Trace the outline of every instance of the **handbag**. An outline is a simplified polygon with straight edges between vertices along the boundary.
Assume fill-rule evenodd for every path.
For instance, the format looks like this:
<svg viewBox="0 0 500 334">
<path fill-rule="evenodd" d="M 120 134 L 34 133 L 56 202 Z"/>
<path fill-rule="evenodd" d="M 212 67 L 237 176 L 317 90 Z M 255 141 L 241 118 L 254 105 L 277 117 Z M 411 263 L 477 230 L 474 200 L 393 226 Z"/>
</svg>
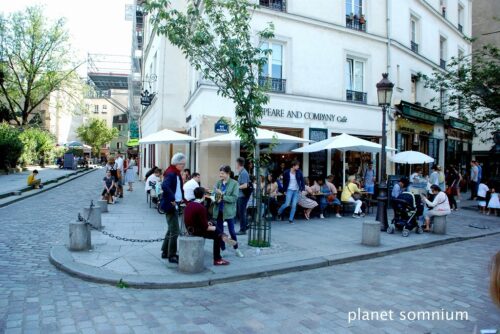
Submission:
<svg viewBox="0 0 500 334">
<path fill-rule="evenodd" d="M 362 193 L 356 192 L 353 193 L 350 189 L 348 185 L 347 188 L 351 194 L 352 198 L 355 200 L 360 200 L 362 195 L 360 194 Z"/>
</svg>

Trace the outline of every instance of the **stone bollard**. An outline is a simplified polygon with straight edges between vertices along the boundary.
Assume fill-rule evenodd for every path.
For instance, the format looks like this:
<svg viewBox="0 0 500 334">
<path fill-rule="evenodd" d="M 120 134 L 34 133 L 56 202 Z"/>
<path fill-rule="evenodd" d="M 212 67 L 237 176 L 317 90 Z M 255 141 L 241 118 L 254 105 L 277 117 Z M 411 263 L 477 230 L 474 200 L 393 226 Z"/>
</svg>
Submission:
<svg viewBox="0 0 500 334">
<path fill-rule="evenodd" d="M 447 222 L 446 220 L 446 216 L 434 216 L 433 219 L 433 233 L 442 235 L 446 234 L 446 226 Z"/>
<path fill-rule="evenodd" d="M 76 221 L 74 222 L 70 222 L 69 227 L 69 249 L 72 251 L 80 251 L 89 250 L 91 247 L 91 235 L 90 226 L 80 221 Z"/>
<path fill-rule="evenodd" d="M 109 212 L 108 208 L 108 204 L 107 200 L 99 200 L 97 201 L 98 205 L 96 206 L 100 207 L 101 211 L 101 213 L 105 213 Z"/>
<path fill-rule="evenodd" d="M 90 224 L 94 227 L 98 229 L 102 229 L 101 214 L 101 208 L 95 206 L 91 208 L 89 207 L 84 208 L 83 213 L 83 218 L 88 219 Z M 89 211 L 91 211 L 90 218 L 89 215 Z"/>
<path fill-rule="evenodd" d="M 204 249 L 205 239 L 201 237 L 185 236 L 181 236 L 178 238 L 179 246 L 179 271 L 187 273 L 198 273 L 204 271 Z"/>
<path fill-rule="evenodd" d="M 365 221 L 363 222 L 362 231 L 362 244 L 368 246 L 379 246 L 380 244 L 380 222 L 376 221 Z"/>
</svg>

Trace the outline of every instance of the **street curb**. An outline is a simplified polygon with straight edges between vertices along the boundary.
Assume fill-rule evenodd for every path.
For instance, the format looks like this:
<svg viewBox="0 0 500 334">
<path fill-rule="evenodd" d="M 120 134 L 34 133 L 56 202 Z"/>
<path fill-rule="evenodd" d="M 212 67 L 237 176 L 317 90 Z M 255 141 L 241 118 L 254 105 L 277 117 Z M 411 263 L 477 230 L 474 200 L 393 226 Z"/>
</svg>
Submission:
<svg viewBox="0 0 500 334">
<path fill-rule="evenodd" d="M 80 177 L 88 174 L 94 171 L 99 170 L 99 168 L 92 168 L 88 170 L 79 171 L 52 179 L 44 183 L 46 185 L 41 189 L 37 189 L 36 191 L 29 190 L 24 192 L 21 190 L 13 191 L 11 196 L 17 196 L 13 199 L 0 204 L 0 209 L 9 205 L 23 200 L 37 195 L 55 188 L 60 185 L 64 184 Z M 29 191 L 33 191 L 30 194 Z M 17 194 L 21 192 L 21 195 Z"/>
<path fill-rule="evenodd" d="M 266 277 L 321 268 L 372 259 L 407 252 L 475 239 L 499 235 L 499 231 L 466 237 L 455 237 L 414 245 L 387 250 L 338 258 L 338 255 L 324 256 L 279 264 L 262 266 L 257 268 L 244 268 L 238 272 L 214 274 L 209 278 L 193 275 L 178 273 L 176 280 L 160 275 L 130 275 L 117 273 L 109 270 L 80 263 L 74 261 L 70 251 L 64 245 L 52 246 L 49 255 L 49 260 L 56 268 L 69 274 L 87 281 L 115 285 L 121 280 L 131 288 L 148 289 L 178 289 L 204 287 L 212 285 Z"/>
</svg>

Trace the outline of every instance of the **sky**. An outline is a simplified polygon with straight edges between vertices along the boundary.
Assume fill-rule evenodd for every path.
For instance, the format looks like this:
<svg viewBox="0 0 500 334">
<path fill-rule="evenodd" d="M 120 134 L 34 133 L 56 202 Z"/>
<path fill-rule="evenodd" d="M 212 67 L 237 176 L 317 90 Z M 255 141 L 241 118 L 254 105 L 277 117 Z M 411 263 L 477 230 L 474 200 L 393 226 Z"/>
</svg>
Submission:
<svg viewBox="0 0 500 334">
<path fill-rule="evenodd" d="M 44 6 L 44 12 L 47 17 L 54 19 L 62 17 L 67 18 L 66 27 L 69 31 L 71 38 L 71 43 L 78 57 L 81 61 L 85 61 L 88 53 L 95 54 L 108 54 L 130 56 L 131 52 L 132 21 L 125 21 L 125 4 L 133 4 L 133 0 L 0 0 L 0 12 L 7 14 L 24 9 L 28 6 L 40 4 Z M 82 75 L 86 74 L 86 67 L 83 65 L 79 72 Z"/>
</svg>

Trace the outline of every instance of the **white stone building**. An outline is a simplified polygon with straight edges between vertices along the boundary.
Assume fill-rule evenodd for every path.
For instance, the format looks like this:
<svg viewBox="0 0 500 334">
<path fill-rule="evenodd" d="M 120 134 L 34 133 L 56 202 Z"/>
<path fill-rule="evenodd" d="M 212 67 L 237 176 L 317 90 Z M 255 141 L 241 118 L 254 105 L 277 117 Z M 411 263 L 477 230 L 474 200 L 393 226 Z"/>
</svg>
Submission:
<svg viewBox="0 0 500 334">
<path fill-rule="evenodd" d="M 376 84 L 385 72 L 389 72 L 389 79 L 394 82 L 393 109 L 399 108 L 403 117 L 394 120 L 392 111 L 388 123 L 388 145 L 405 150 L 415 147 L 434 156 L 440 164 L 444 164 L 445 148 L 445 123 L 441 114 L 426 108 L 428 102 L 434 93 L 423 88 L 419 75 L 444 65 L 450 57 L 470 52 L 470 43 L 464 38 L 471 33 L 470 1 L 440 0 L 317 0 L 313 1 L 293 0 L 260 0 L 261 7 L 253 13 L 252 27 L 255 32 L 260 31 L 271 20 L 275 26 L 275 38 L 269 41 L 259 41 L 255 36 L 255 44 L 266 42 L 273 51 L 261 80 L 271 80 L 270 101 L 262 122 L 262 127 L 305 138 L 319 140 L 344 132 L 378 142 L 381 138 L 382 113 L 377 100 Z M 151 91 L 157 93 L 151 104 L 141 115 L 141 137 L 166 128 L 183 131 L 201 139 L 215 136 L 215 123 L 222 118 L 230 120 L 234 119 L 234 107 L 231 102 L 218 96 L 216 87 L 203 79 L 187 62 L 180 51 L 155 34 L 145 16 L 143 67 L 143 76 L 157 75 L 157 81 L 151 84 Z M 141 148 L 143 172 L 156 164 L 164 169 L 172 152 L 180 150 L 188 153 L 190 170 L 200 172 L 209 185 L 216 179 L 218 167 L 223 163 L 234 165 L 234 161 L 241 153 L 239 144 L 195 144 L 172 147 L 161 145 L 150 145 Z M 341 155 L 334 152 L 311 154 L 280 153 L 273 154 L 273 161 L 278 162 L 297 158 L 303 162 L 304 175 L 323 174 L 341 174 Z M 345 162 L 350 172 L 355 173 L 362 161 L 373 160 L 377 163 L 378 157 L 356 152 L 349 152 Z M 388 163 L 389 173 L 394 173 L 394 166 Z M 178 0 L 174 4 L 181 6 L 186 1 Z"/>
</svg>

